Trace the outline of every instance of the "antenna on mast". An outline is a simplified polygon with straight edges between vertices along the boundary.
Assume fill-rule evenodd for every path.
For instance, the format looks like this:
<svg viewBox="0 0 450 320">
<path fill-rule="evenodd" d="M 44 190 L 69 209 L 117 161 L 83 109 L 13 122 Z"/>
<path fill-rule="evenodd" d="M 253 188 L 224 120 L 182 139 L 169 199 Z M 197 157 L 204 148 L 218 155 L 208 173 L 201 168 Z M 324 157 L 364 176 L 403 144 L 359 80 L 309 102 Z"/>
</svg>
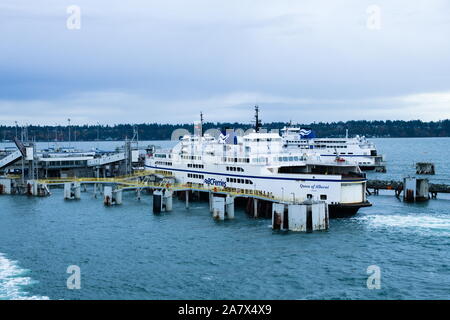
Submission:
<svg viewBox="0 0 450 320">
<path fill-rule="evenodd" d="M 257 104 L 255 107 L 255 131 L 258 132 L 259 132 L 260 128 L 261 128 L 261 120 L 259 118 L 259 107 Z"/>
<path fill-rule="evenodd" d="M 203 136 L 203 128 L 202 130 L 203 124 L 203 114 L 204 113 L 200 112 L 200 121 L 194 121 L 194 136 L 201 137 Z"/>
<path fill-rule="evenodd" d="M 203 113 L 201 110 L 200 115 L 200 127 L 201 125 L 200 129 L 201 129 L 200 135 L 203 136 L 203 124 L 204 122 Z"/>
</svg>

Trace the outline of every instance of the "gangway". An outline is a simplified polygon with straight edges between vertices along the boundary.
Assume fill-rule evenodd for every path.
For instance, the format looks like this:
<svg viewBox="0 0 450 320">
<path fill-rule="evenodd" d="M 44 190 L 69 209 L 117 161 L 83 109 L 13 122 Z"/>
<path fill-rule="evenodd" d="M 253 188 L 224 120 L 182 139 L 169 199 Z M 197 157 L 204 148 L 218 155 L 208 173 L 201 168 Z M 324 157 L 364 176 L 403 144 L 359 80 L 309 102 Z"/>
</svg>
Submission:
<svg viewBox="0 0 450 320">
<path fill-rule="evenodd" d="M 99 166 L 124 160 L 125 160 L 125 153 L 118 153 L 111 155 L 103 156 L 99 158 L 92 159 L 87 161 L 87 165 L 92 167 L 93 166 Z"/>
<path fill-rule="evenodd" d="M 22 157 L 22 152 L 19 150 L 16 151 L 1 159 L 0 160 L 0 168 L 3 168 L 9 165 L 14 162 L 18 159 Z"/>
</svg>

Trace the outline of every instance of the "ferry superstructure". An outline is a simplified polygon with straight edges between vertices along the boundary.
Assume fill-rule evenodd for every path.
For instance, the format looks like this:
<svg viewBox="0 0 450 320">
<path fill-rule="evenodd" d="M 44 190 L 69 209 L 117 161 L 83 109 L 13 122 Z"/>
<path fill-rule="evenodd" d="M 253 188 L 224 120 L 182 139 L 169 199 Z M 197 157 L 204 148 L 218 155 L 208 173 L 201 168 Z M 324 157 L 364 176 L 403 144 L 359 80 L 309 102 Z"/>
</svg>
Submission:
<svg viewBox="0 0 450 320">
<path fill-rule="evenodd" d="M 371 206 L 366 197 L 366 178 L 357 165 L 345 161 L 333 159 L 323 159 L 317 154 L 303 152 L 299 150 L 286 150 L 283 146 L 283 139 L 276 133 L 259 133 L 255 132 L 244 136 L 231 143 L 206 135 L 185 135 L 173 149 L 163 150 L 147 155 L 145 163 L 146 169 L 173 176 L 177 183 L 199 185 L 212 191 L 216 189 L 247 194 L 263 194 L 284 201 L 303 201 L 308 199 L 325 201 L 329 207 L 330 217 L 345 216 L 355 214 L 360 207 Z"/>
<path fill-rule="evenodd" d="M 337 156 L 345 160 L 359 165 L 362 170 L 378 170 L 385 171 L 384 157 L 378 154 L 376 147 L 373 143 L 369 141 L 363 136 L 339 138 L 317 138 L 312 134 L 312 130 L 308 129 L 303 129 L 296 127 L 285 127 L 281 130 L 281 134 L 284 143 L 284 147 L 288 149 L 299 149 L 308 152 L 320 153 L 321 157 L 335 158 Z"/>
</svg>

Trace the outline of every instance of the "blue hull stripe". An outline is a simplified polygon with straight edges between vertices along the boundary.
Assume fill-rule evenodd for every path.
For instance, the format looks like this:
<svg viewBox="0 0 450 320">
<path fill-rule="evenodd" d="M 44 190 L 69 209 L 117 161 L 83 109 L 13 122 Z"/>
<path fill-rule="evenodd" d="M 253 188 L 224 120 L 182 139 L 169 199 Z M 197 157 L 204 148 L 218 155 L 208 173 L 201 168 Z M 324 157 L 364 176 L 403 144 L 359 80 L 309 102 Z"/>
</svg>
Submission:
<svg viewBox="0 0 450 320">
<path fill-rule="evenodd" d="M 187 172 L 192 173 L 205 174 L 225 176 L 234 177 L 245 178 L 262 179 L 279 180 L 302 181 L 307 181 L 330 182 L 364 182 L 368 180 L 366 179 L 341 180 L 319 179 L 306 179 L 298 178 L 276 177 L 263 177 L 259 176 L 239 175 L 233 174 L 221 173 L 202 171 L 179 169 L 151 166 L 145 165 L 146 168 L 171 171 Z"/>
</svg>

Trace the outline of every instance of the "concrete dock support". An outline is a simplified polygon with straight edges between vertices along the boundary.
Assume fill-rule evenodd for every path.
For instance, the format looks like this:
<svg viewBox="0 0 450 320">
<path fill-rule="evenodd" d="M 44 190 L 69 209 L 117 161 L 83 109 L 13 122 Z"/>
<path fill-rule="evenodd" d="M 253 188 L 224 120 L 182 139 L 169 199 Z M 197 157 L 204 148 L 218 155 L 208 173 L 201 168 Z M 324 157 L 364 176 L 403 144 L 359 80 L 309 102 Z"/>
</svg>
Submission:
<svg viewBox="0 0 450 320">
<path fill-rule="evenodd" d="M 168 212 L 172 211 L 173 203 L 173 191 L 169 190 L 165 190 L 164 193 L 164 198 L 163 196 L 164 202 L 164 207 L 166 212 Z"/>
<path fill-rule="evenodd" d="M 272 210 L 272 228 L 275 230 L 282 230 L 283 228 L 283 221 L 284 217 L 285 205 L 283 204 L 277 203 L 273 203 Z"/>
<path fill-rule="evenodd" d="M 11 179 L 3 178 L 1 179 L 0 180 L 0 194 L 11 194 L 12 186 L 12 181 Z"/>
<path fill-rule="evenodd" d="M 253 217 L 256 218 L 258 217 L 258 199 L 254 198 L 253 201 Z"/>
<path fill-rule="evenodd" d="M 428 179 L 417 179 L 416 192 L 416 201 L 425 201 L 429 200 L 429 183 Z"/>
<path fill-rule="evenodd" d="M 189 209 L 189 190 L 186 190 L 185 193 L 185 205 L 186 209 Z"/>
<path fill-rule="evenodd" d="M 317 230 L 326 230 L 329 226 L 329 220 L 328 207 L 325 202 L 316 202 L 309 201 L 299 204 L 289 204 L 286 211 L 286 205 L 275 203 L 273 205 L 272 228 L 275 230 L 285 230 L 303 232 L 311 232 Z"/>
<path fill-rule="evenodd" d="M 113 197 L 112 195 L 113 191 L 111 186 L 105 186 L 104 189 L 103 198 L 104 196 L 104 205 L 109 206 L 111 206 L 113 203 L 112 199 Z"/>
<path fill-rule="evenodd" d="M 213 218 L 217 220 L 224 220 L 225 218 L 225 198 L 223 197 L 213 197 Z"/>
<path fill-rule="evenodd" d="M 137 200 L 141 200 L 141 189 L 139 188 L 137 188 L 136 191 Z"/>
<path fill-rule="evenodd" d="M 64 184 L 64 199 L 73 200 L 73 199 L 77 199 L 77 200 L 81 198 L 81 186 L 79 182 L 68 182 Z"/>
<path fill-rule="evenodd" d="M 163 206 L 163 192 L 160 190 L 154 190 L 153 195 L 153 212 L 154 214 L 158 214 L 162 212 Z"/>
<path fill-rule="evenodd" d="M 428 179 L 418 179 L 414 177 L 404 178 L 403 187 L 404 192 L 403 195 L 403 200 L 406 202 L 425 201 L 429 199 L 429 184 Z"/>
<path fill-rule="evenodd" d="M 122 203 L 122 201 L 123 191 L 119 189 L 118 189 L 113 192 L 113 202 L 117 205 L 121 205 Z"/>
<path fill-rule="evenodd" d="M 213 212 L 213 194 L 210 190 L 209 195 L 209 208 L 211 215 Z"/>
<path fill-rule="evenodd" d="M 33 180 L 28 180 L 27 183 L 26 188 L 27 186 L 27 192 L 26 190 L 27 195 L 37 196 L 38 194 L 37 182 Z"/>
<path fill-rule="evenodd" d="M 154 190 L 153 195 L 153 211 L 156 215 L 164 211 L 168 212 L 172 211 L 173 205 L 173 190 L 169 190 L 165 189 L 167 190 Z"/>
<path fill-rule="evenodd" d="M 123 191 L 119 189 L 115 189 L 111 186 L 104 186 L 103 191 L 104 203 L 106 206 L 117 205 L 122 204 L 122 193 Z"/>
<path fill-rule="evenodd" d="M 226 211 L 226 215 L 228 219 L 234 219 L 235 216 L 234 197 L 230 196 L 227 196 L 225 200 Z"/>
</svg>

